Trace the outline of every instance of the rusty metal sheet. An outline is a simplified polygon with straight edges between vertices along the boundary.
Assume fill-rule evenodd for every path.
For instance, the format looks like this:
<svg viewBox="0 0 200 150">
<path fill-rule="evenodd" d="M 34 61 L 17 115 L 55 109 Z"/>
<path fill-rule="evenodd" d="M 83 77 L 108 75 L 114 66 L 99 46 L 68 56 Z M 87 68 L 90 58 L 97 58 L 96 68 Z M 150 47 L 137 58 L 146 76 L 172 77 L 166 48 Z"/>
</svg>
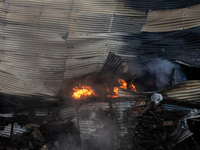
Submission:
<svg viewBox="0 0 200 150">
<path fill-rule="evenodd" d="M 1 83 L 0 88 L 0 92 L 6 94 L 25 96 L 41 96 L 47 100 L 56 100 L 56 96 L 59 90 L 63 79 L 68 79 L 76 76 L 80 76 L 94 72 L 99 72 L 104 63 L 109 52 L 110 51 L 125 55 L 120 48 L 126 45 L 124 41 L 123 37 L 127 32 L 138 33 L 146 20 L 146 15 L 145 11 L 136 11 L 120 2 L 108 0 L 110 1 L 101 0 L 97 1 L 87 0 L 86 1 L 80 0 L 60 0 L 56 1 L 50 0 L 45 0 L 41 1 L 37 0 L 6 0 L 4 1 L 0 1 L 0 8 L 1 12 L 0 17 L 1 22 L 0 27 L 0 48 L 0 72 L 1 76 L 0 79 Z"/>
<path fill-rule="evenodd" d="M 47 100 L 56 100 L 56 96 L 60 88 L 60 85 L 62 81 L 65 70 L 65 63 L 67 56 L 67 44 L 65 38 L 67 36 L 67 32 L 69 17 L 72 5 L 72 0 L 62 1 L 64 0 L 59 0 L 56 2 L 50 0 L 40 1 L 35 0 L 29 1 L 24 0 L 20 1 L 7 0 L 0 2 L 0 8 L 1 12 L 0 17 L 1 22 L 0 29 L 1 36 L 0 41 L 1 52 L 0 53 L 0 69 L 1 79 L 0 92 L 6 94 L 25 96 L 39 96 Z"/>
<path fill-rule="evenodd" d="M 160 92 L 162 94 L 167 98 L 170 98 L 175 100 L 179 100 L 191 102 L 195 102 L 199 103 L 200 101 L 200 81 L 198 80 L 190 80 L 192 81 L 188 81 L 182 82 L 167 89 Z"/>
<path fill-rule="evenodd" d="M 165 10 L 153 11 L 149 11 L 148 14 L 147 19 L 147 23 L 142 27 L 141 31 L 146 32 L 166 32 L 171 31 L 182 30 L 198 26 L 200 25 L 199 12 L 200 14 L 200 5 L 196 5 L 190 7 L 179 9 Z"/>
</svg>

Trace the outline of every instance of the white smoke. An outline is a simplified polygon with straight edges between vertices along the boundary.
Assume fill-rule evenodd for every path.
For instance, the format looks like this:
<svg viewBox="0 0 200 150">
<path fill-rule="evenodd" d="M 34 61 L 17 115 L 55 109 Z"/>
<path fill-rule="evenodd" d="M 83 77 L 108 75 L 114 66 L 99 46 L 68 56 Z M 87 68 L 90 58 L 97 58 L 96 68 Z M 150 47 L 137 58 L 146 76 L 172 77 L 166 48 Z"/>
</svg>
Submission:
<svg viewBox="0 0 200 150">
<path fill-rule="evenodd" d="M 145 72 L 148 72 L 150 75 L 155 77 L 156 81 L 156 85 L 159 91 L 160 90 L 161 90 L 172 85 L 182 82 L 186 80 L 186 77 L 181 68 L 180 65 L 165 59 L 157 58 L 156 58 L 147 63 L 143 69 L 141 69 L 138 75 L 140 76 L 138 77 L 143 77 Z"/>
</svg>

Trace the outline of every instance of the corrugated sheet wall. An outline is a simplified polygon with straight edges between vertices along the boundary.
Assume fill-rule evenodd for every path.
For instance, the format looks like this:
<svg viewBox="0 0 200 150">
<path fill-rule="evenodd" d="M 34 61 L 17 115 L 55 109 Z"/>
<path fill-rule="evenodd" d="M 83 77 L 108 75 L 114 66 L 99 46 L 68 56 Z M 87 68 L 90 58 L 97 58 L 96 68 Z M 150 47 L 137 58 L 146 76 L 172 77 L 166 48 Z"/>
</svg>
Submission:
<svg viewBox="0 0 200 150">
<path fill-rule="evenodd" d="M 109 51 L 118 52 L 120 45 L 125 45 L 120 36 L 128 32 L 138 32 L 141 28 L 140 24 L 144 24 L 146 16 L 144 12 L 140 11 L 135 11 L 128 7 L 126 7 L 121 3 L 113 1 L 94 1 L 88 0 L 84 1 L 80 0 L 60 0 L 56 1 L 48 0 L 39 1 L 35 0 L 7 0 L 3 1 L 0 1 L 0 9 L 1 13 L 0 18 L 0 48 L 1 46 L 0 55 L 0 92 L 15 95 L 37 95 L 45 98 L 45 95 L 54 97 L 58 92 L 63 79 L 82 75 L 100 70 L 106 58 Z"/>
<path fill-rule="evenodd" d="M 60 0 L 55 2 L 50 0 L 44 1 L 9 0 L 0 2 L 1 11 L 0 20 L 1 20 L 0 29 L 1 36 L 0 41 L 0 45 L 1 49 L 0 54 L 0 71 L 1 69 L 0 88 L 1 92 L 16 95 L 36 95 L 41 96 L 41 94 L 50 96 L 54 96 L 59 89 L 60 84 L 63 78 L 63 75 L 65 71 L 65 63 L 67 55 L 67 41 L 61 37 L 66 36 L 69 20 L 69 14 L 72 7 L 72 1 L 69 0 L 65 1 Z"/>
<path fill-rule="evenodd" d="M 95 123 L 91 118 L 88 120 L 83 120 L 79 119 L 80 136 L 82 141 L 81 145 L 83 150 L 84 148 L 85 150 L 89 148 L 88 146 L 94 142 L 94 141 L 98 139 L 96 138 L 100 135 L 97 132 L 98 129 L 102 129 L 104 125 L 103 123 Z M 81 110 L 85 110 L 87 109 L 91 110 L 91 112 L 90 116 L 92 115 L 96 115 L 96 111 L 100 108 L 104 109 L 104 110 L 109 108 L 109 103 L 98 102 L 94 102 L 89 104 L 83 105 L 79 108 L 79 116 L 81 111 Z"/>
<path fill-rule="evenodd" d="M 128 133 L 127 129 L 128 125 L 127 122 L 124 122 L 124 115 L 125 117 L 124 113 L 126 110 L 127 109 L 131 106 L 135 104 L 135 101 L 124 101 L 120 102 L 114 102 L 112 106 L 118 111 L 120 115 L 118 119 L 119 127 L 118 134 L 123 136 Z M 133 126 L 132 128 L 134 128 Z"/>
<path fill-rule="evenodd" d="M 77 115 L 76 108 L 72 107 L 68 108 L 61 108 L 60 112 L 60 116 L 63 118 L 66 118 L 71 116 L 75 116 L 73 120 L 74 122 L 80 130 L 80 136 L 82 141 L 81 148 L 84 150 L 88 149 L 91 144 L 98 144 L 99 137 L 103 136 L 101 135 L 102 133 L 98 131 L 104 129 L 105 131 L 104 127 L 106 123 L 106 120 L 102 122 L 93 121 L 97 118 L 96 114 L 98 109 L 101 108 L 104 110 L 107 109 L 109 109 L 109 102 L 90 102 L 92 103 L 85 104 L 79 107 L 78 110 L 78 126 L 77 123 Z M 119 126 L 119 129 L 116 130 L 116 134 L 120 135 L 124 136 L 123 135 L 128 133 L 127 129 L 127 125 L 124 121 L 123 119 L 125 110 L 135 103 L 133 100 L 127 101 L 120 101 L 120 99 L 115 100 L 117 101 L 112 101 L 111 104 L 119 114 L 119 117 L 117 121 Z M 80 117 L 81 113 L 83 113 L 84 110 L 90 110 L 89 117 L 89 119 L 84 120 Z M 89 114 L 83 114 L 87 116 Z"/>
</svg>

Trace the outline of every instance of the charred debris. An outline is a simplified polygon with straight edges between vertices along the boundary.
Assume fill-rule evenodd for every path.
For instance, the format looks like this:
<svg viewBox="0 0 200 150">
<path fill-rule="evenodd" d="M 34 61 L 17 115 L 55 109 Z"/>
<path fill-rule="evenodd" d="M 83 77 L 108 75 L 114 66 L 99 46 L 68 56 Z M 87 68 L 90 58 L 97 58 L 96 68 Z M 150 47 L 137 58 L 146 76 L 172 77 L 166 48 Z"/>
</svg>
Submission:
<svg viewBox="0 0 200 150">
<path fill-rule="evenodd" d="M 187 111 L 182 109 L 166 109 L 161 103 L 161 106 L 159 102 L 163 100 L 162 95 L 158 94 L 159 93 L 155 93 L 151 96 L 151 100 L 146 103 L 144 102 L 142 103 L 138 101 L 135 105 L 128 108 L 125 112 L 124 120 L 128 122 L 127 124 L 128 134 L 122 137 L 120 142 L 121 148 L 118 149 L 135 149 L 139 150 L 162 149 L 173 149 L 177 150 L 182 149 L 199 149 L 198 133 L 194 133 L 191 131 L 194 126 L 192 125 L 199 123 L 192 121 L 196 117 L 198 118 L 199 111 L 196 108 L 187 113 Z M 134 127 L 134 131 L 133 128 L 133 124 L 138 123 Z"/>
<path fill-rule="evenodd" d="M 6 138 L 2 131 L 0 141 L 1 146 L 0 149 L 17 150 L 39 149 L 44 150 L 52 150 L 93 149 L 106 149 L 127 150 L 131 149 L 142 150 L 162 149 L 166 150 L 199 149 L 199 119 L 198 120 L 200 112 L 196 109 L 192 109 L 193 105 L 186 107 L 184 106 L 185 102 L 179 103 L 174 103 L 172 108 L 172 104 L 166 103 L 166 100 L 161 94 L 155 93 L 149 98 L 137 100 L 130 106 L 126 106 L 124 110 L 120 111 L 119 106 L 111 101 L 106 109 L 100 106 L 104 104 L 98 104 L 99 108 L 95 110 L 90 103 L 85 107 L 80 106 L 75 121 L 73 116 L 63 119 L 63 117 L 56 114 L 56 111 L 51 111 L 48 116 L 38 116 L 39 112 L 37 111 L 28 114 L 19 112 L 11 117 L 1 116 L 1 131 L 8 130 L 7 126 L 12 123 L 11 132 Z M 117 99 L 122 106 L 126 100 L 120 99 Z M 121 131 L 121 127 L 125 128 L 126 132 L 122 133 Z M 26 130 L 19 131 L 22 126 Z M 86 144 L 87 148 L 82 147 L 82 144 Z M 68 109 L 68 113 L 73 110 Z M 86 128 L 82 125 L 86 123 Z M 76 114 L 77 110 L 73 112 Z M 15 126 L 17 122 L 18 127 Z"/>
<path fill-rule="evenodd" d="M 76 149 L 80 144 L 81 140 L 79 135 L 80 135 L 79 131 L 72 121 L 71 117 L 64 119 L 55 114 L 55 112 L 51 109 L 45 110 L 45 108 L 38 109 L 36 110 L 32 108 L 27 109 L 23 109 L 15 108 L 15 111 L 11 113 L 10 109 L 5 109 L 0 118 L 0 125 L 1 129 L 0 136 L 1 134 L 0 143 L 0 149 L 3 150 L 30 150 L 28 149 L 39 150 L 37 149 L 46 150 L 61 149 L 65 146 L 65 149 Z"/>
</svg>

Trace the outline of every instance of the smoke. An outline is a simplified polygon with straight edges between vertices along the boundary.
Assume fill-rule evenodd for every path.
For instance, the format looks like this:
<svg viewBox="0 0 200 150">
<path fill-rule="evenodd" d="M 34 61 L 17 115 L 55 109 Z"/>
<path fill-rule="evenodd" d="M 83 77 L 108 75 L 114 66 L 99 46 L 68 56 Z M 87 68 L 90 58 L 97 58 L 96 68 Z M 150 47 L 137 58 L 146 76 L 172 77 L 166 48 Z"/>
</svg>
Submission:
<svg viewBox="0 0 200 150">
<path fill-rule="evenodd" d="M 175 68 L 174 72 L 173 77 L 172 85 L 174 85 L 187 80 L 187 78 L 185 74 L 179 64 L 175 64 Z"/>
<path fill-rule="evenodd" d="M 109 150 L 114 149 L 114 144 L 116 143 L 116 139 L 117 123 L 118 113 L 112 106 L 111 110 L 110 108 L 106 108 L 108 105 L 105 106 L 106 110 L 101 108 L 102 103 L 91 103 L 91 105 L 87 106 L 88 105 L 83 106 L 79 112 L 80 127 L 81 131 L 82 139 L 82 143 L 86 143 L 87 147 L 86 149 L 105 150 Z"/>
<path fill-rule="evenodd" d="M 139 78 L 144 78 L 148 80 L 150 80 L 155 83 L 157 89 L 155 90 L 161 90 L 168 87 L 178 83 L 182 82 L 186 80 L 186 77 L 181 68 L 180 65 L 169 61 L 169 60 L 158 58 L 154 58 L 156 59 L 153 59 L 148 63 L 140 70 L 138 74 Z"/>
</svg>

